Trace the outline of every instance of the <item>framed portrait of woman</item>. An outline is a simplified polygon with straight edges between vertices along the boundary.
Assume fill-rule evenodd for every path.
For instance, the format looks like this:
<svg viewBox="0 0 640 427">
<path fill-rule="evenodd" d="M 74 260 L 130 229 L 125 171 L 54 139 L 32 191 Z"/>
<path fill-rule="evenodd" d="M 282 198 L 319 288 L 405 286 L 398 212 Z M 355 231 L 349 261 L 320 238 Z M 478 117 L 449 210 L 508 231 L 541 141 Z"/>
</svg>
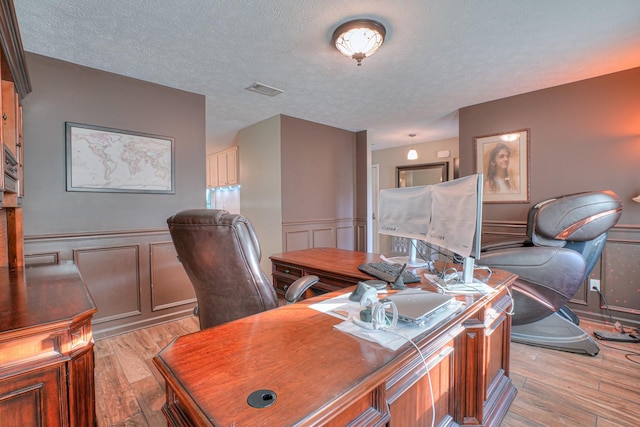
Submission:
<svg viewBox="0 0 640 427">
<path fill-rule="evenodd" d="M 529 147 L 530 129 L 523 129 L 475 138 L 475 160 L 477 173 L 483 173 L 484 179 L 483 202 L 488 203 L 529 203 Z"/>
</svg>

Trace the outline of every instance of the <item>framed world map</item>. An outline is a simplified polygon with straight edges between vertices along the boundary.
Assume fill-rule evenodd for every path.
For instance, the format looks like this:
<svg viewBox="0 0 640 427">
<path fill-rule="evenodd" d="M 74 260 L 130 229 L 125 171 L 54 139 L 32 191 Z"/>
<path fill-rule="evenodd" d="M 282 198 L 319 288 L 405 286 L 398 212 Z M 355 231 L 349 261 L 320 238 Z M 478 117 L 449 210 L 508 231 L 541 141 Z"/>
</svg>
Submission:
<svg viewBox="0 0 640 427">
<path fill-rule="evenodd" d="M 138 132 L 127 131 L 83 124 L 66 122 L 66 191 L 115 192 L 156 193 L 175 194 L 174 157 L 174 138 Z"/>
</svg>

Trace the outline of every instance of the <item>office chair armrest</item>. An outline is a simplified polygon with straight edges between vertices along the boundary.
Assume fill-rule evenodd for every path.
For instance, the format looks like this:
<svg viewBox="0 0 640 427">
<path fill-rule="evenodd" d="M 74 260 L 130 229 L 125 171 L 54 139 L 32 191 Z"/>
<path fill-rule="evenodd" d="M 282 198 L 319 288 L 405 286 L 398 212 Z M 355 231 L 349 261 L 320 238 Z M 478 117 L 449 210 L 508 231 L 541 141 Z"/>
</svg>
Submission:
<svg viewBox="0 0 640 427">
<path fill-rule="evenodd" d="M 319 281 L 319 277 L 312 275 L 308 275 L 298 279 L 294 282 L 288 287 L 286 292 L 285 297 L 287 304 L 294 303 L 304 294 L 307 289 Z"/>
</svg>

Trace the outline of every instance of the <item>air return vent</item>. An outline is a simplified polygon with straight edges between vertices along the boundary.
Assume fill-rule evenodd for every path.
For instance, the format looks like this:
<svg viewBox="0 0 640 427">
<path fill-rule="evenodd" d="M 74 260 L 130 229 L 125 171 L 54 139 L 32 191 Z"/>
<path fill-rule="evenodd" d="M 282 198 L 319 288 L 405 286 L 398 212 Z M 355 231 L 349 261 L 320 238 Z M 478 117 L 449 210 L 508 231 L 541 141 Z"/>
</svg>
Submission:
<svg viewBox="0 0 640 427">
<path fill-rule="evenodd" d="M 280 94 L 285 91 L 263 84 L 258 82 L 256 82 L 245 88 L 247 90 L 265 95 L 272 97 Z"/>
</svg>

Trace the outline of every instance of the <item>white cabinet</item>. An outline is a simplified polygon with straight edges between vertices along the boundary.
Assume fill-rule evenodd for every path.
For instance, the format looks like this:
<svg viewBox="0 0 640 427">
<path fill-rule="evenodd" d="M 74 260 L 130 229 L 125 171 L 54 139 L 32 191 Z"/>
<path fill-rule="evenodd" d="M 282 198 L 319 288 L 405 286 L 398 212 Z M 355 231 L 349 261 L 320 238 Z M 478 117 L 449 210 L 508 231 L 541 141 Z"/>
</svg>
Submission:
<svg viewBox="0 0 640 427">
<path fill-rule="evenodd" d="M 238 183 L 238 151 L 237 147 L 233 147 L 225 152 L 226 161 L 226 165 L 225 169 L 226 173 L 226 185 L 234 185 Z M 218 171 L 219 175 L 219 181 L 222 181 L 223 176 L 221 172 L 221 167 Z"/>
<path fill-rule="evenodd" d="M 218 163 L 218 158 L 217 154 L 207 155 L 206 162 L 207 167 L 206 172 L 206 184 L 208 188 L 214 187 L 218 187 L 218 168 L 217 161 Z"/>
<path fill-rule="evenodd" d="M 238 147 L 235 146 L 229 149 L 207 156 L 207 187 L 215 187 L 233 185 L 238 184 Z"/>
</svg>

